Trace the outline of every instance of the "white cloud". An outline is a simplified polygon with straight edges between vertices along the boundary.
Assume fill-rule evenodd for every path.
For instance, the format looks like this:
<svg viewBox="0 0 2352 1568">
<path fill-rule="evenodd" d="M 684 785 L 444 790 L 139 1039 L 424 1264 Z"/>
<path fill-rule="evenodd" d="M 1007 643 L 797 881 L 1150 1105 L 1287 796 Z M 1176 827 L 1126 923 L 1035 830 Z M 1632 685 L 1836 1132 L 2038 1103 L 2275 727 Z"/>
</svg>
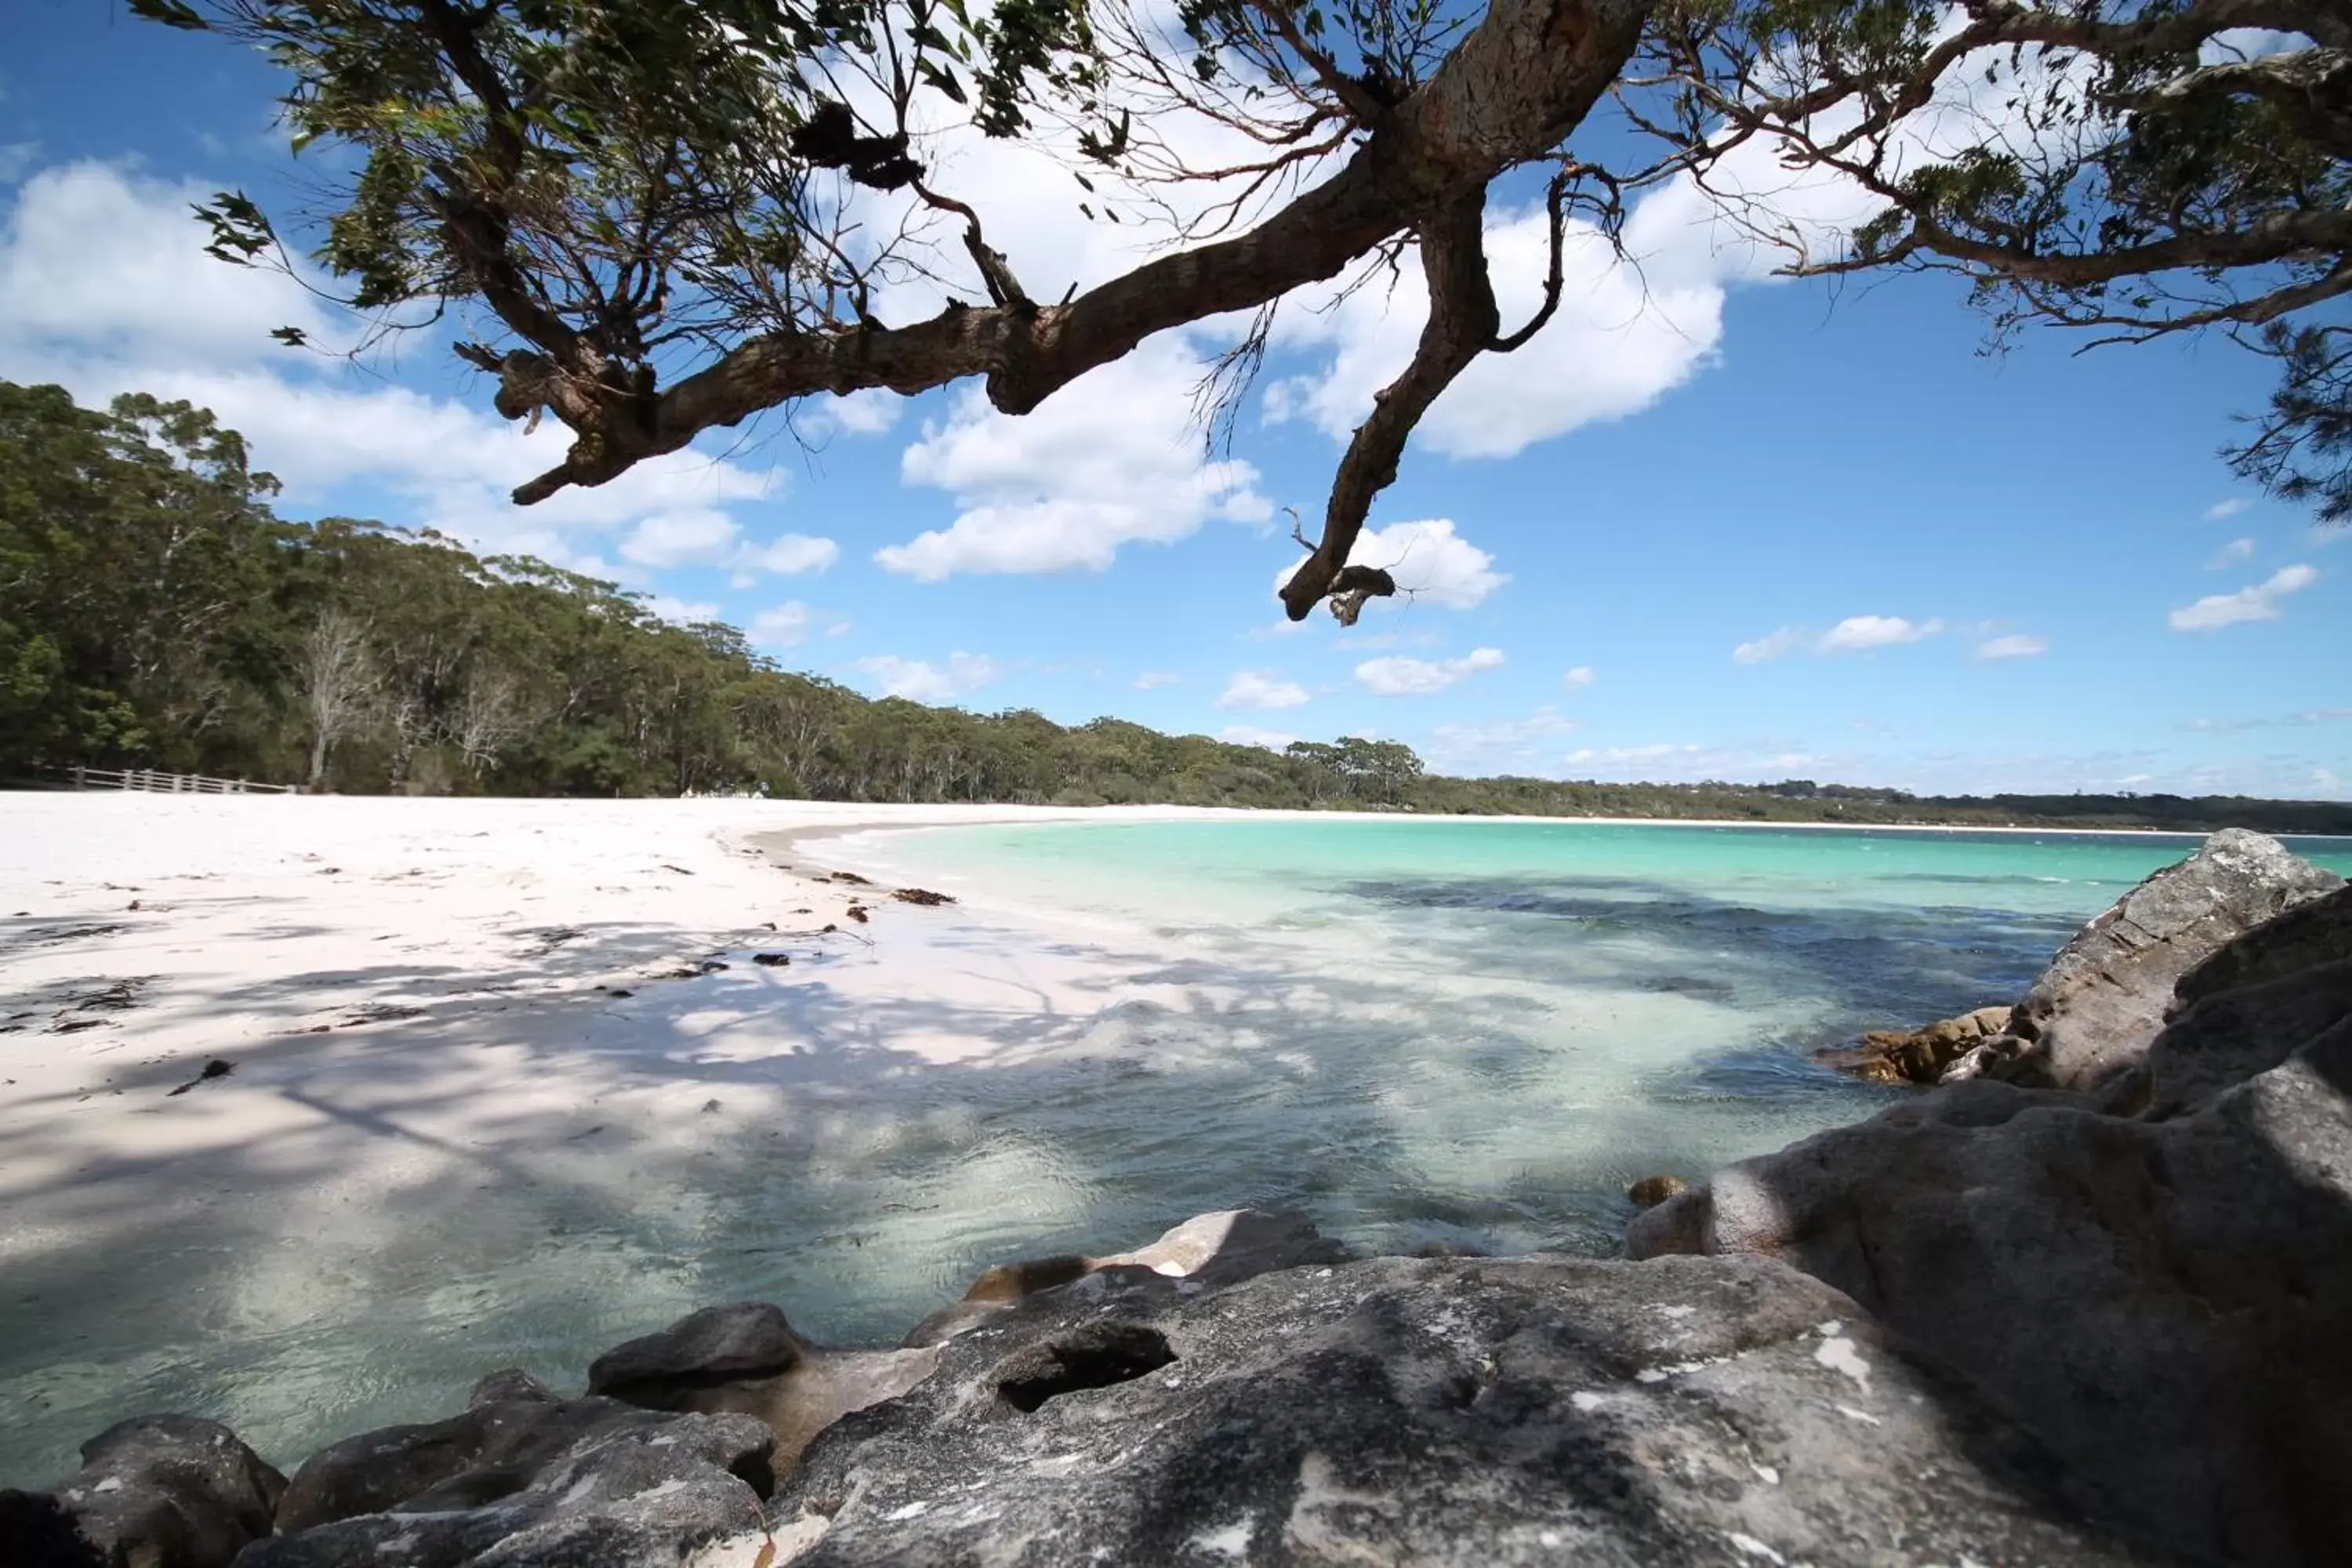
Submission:
<svg viewBox="0 0 2352 1568">
<path fill-rule="evenodd" d="M 1247 725 L 1230 725 L 1220 731 L 1217 739 L 1231 743 L 1255 746 L 1279 752 L 1298 741 L 1299 737 L 1293 733 Z"/>
<path fill-rule="evenodd" d="M 739 588 L 751 586 L 758 574 L 793 575 L 827 571 L 839 559 L 839 546 L 831 539 L 786 532 L 763 545 L 745 544 L 731 562 L 737 571 L 733 585 Z"/>
<path fill-rule="evenodd" d="M 738 525 L 726 513 L 707 510 L 658 514 L 646 519 L 622 542 L 618 551 L 625 560 L 650 568 L 661 569 L 717 560 L 733 545 L 739 531 Z"/>
<path fill-rule="evenodd" d="M 1510 579 L 1492 570 L 1492 555 L 1458 536 L 1452 520 L 1437 519 L 1394 523 L 1383 529 L 1365 528 L 1349 554 L 1349 563 L 1390 570 L 1400 591 L 1451 609 L 1470 609 Z M 1276 591 L 1297 570 L 1296 562 L 1275 577 Z"/>
<path fill-rule="evenodd" d="M 807 441 L 819 442 L 839 436 L 867 436 L 884 433 L 894 426 L 903 411 L 908 399 L 885 388 L 871 388 L 839 396 L 816 395 L 793 409 L 794 430 Z"/>
<path fill-rule="evenodd" d="M 1738 645 L 1733 651 L 1735 660 L 1741 663 L 1757 663 L 1781 658 L 1801 647 L 1805 635 L 1797 627 L 1784 626 L 1762 637 Z"/>
<path fill-rule="evenodd" d="M 2232 540 L 2221 547 L 2205 564 L 2205 570 L 2220 570 L 2250 558 L 2255 552 L 2256 541 L 2249 536 Z"/>
<path fill-rule="evenodd" d="M 643 602 L 646 608 L 664 621 L 681 626 L 718 621 L 720 615 L 719 606 L 713 603 L 698 601 L 686 601 L 669 595 L 653 595 L 646 597 Z"/>
<path fill-rule="evenodd" d="M 2235 497 L 2217 502 L 2207 510 L 2203 515 L 2205 521 L 2224 521 L 2249 510 L 2254 503 L 2250 498 Z"/>
<path fill-rule="evenodd" d="M 39 171 L 13 192 L 0 234 L 0 356 L 15 380 L 59 382 L 88 404 L 133 390 L 206 406 L 248 439 L 258 463 L 286 481 L 289 510 L 329 505 L 341 486 L 367 483 L 391 493 L 368 501 L 392 521 L 437 529 L 485 551 L 530 553 L 578 570 L 608 573 L 600 546 L 661 517 L 723 516 L 726 504 L 770 494 L 765 477 L 690 450 L 651 460 L 604 487 L 568 489 L 534 509 L 515 509 L 507 492 L 562 460 L 571 436 L 553 419 L 531 433 L 469 403 L 427 396 L 269 341 L 271 328 L 293 324 L 328 346 L 357 341 L 362 330 L 278 272 L 233 267 L 207 257 L 189 204 L 207 200 L 219 181 L 169 184 L 105 163 L 83 163 Z M 659 528 L 644 542 L 658 553 Z M 479 380 L 467 392 L 486 404 Z"/>
<path fill-rule="evenodd" d="M 2047 652 L 2051 645 L 2046 638 L 2026 634 L 2016 634 L 1991 638 L 1978 645 L 1973 657 L 1982 662 L 2036 657 Z"/>
<path fill-rule="evenodd" d="M 1546 706 L 1526 719 L 1475 723 L 1440 724 L 1433 732 L 1428 751 L 1432 761 L 1453 772 L 1490 773 L 1512 770 L 1534 771 L 1541 766 L 1546 755 L 1539 743 L 1570 734 L 1580 729 L 1580 723 Z"/>
<path fill-rule="evenodd" d="M 987 657 L 959 651 L 951 654 L 944 665 L 883 655 L 856 661 L 851 668 L 870 678 L 883 694 L 927 703 L 947 703 L 999 679 L 1005 671 L 998 662 Z"/>
<path fill-rule="evenodd" d="M 42 169 L 22 184 L 0 241 L 0 298 L 8 300 L 5 337 L 85 353 L 100 353 L 158 366 L 206 366 L 299 356 L 268 336 L 278 326 L 294 326 L 324 342 L 345 331 L 295 279 L 267 268 L 234 267 L 204 255 L 204 234 L 189 207 L 212 196 L 202 184 L 170 184 L 95 161 Z"/>
<path fill-rule="evenodd" d="M 2183 730 L 2201 733 L 2231 733 L 2252 730 L 2283 727 L 2302 727 L 2352 720 L 2352 706 L 2336 706 L 2328 708 L 2306 710 L 2282 716 L 2236 720 L 2199 719 L 2187 721 L 2179 726 Z"/>
<path fill-rule="evenodd" d="M 2308 565 L 2297 564 L 2283 568 L 2264 582 L 2231 594 L 2204 596 L 2189 605 L 2173 610 L 2168 617 L 2171 629 L 2180 632 L 2211 631 L 2242 622 L 2278 618 L 2277 600 L 2309 586 L 2318 577 L 2315 570 Z"/>
<path fill-rule="evenodd" d="M 753 616 L 748 629 L 749 640 L 757 647 L 787 647 L 797 646 L 814 632 L 834 637 L 849 629 L 847 619 L 826 612 L 814 610 L 801 601 L 790 601 L 759 612 Z"/>
<path fill-rule="evenodd" d="M 994 411 L 980 386 L 958 393 L 945 424 L 930 424 L 901 459 L 905 482 L 948 489 L 961 509 L 952 525 L 877 551 L 874 559 L 887 570 L 933 583 L 959 574 L 1015 574 L 1107 570 L 1124 543 L 1175 542 L 1213 520 L 1262 521 L 1273 509 L 1255 489 L 1258 472 L 1244 461 L 1204 462 L 1192 420 L 1190 389 L 1202 372 L 1184 335 L 1171 332 L 1084 376 L 1017 419 Z"/>
<path fill-rule="evenodd" d="M 2312 47 L 2313 40 L 2301 33 L 2251 27 L 2223 29 L 2209 37 L 2199 47 L 2199 64 L 2208 66 L 2227 61 L 2250 60 L 2289 50 Z"/>
<path fill-rule="evenodd" d="M 1938 635 L 1945 627 L 1940 618 L 1917 624 L 1900 616 L 1862 616 L 1845 618 L 1821 637 L 1815 650 L 1823 654 L 1866 650 L 1916 642 Z"/>
<path fill-rule="evenodd" d="M 1570 768 L 1594 778 L 1685 783 L 1710 780 L 1768 782 L 1801 775 L 1840 777 L 1839 769 L 1847 759 L 1824 756 L 1798 748 L 1767 743 L 1745 746 L 1663 742 L 1640 745 L 1576 749 L 1564 759 Z"/>
<path fill-rule="evenodd" d="M 1947 624 L 1939 618 L 1916 623 L 1904 617 L 1868 615 L 1847 617 L 1817 637 L 1799 627 L 1785 626 L 1766 636 L 1737 646 L 1732 654 L 1737 663 L 1750 664 L 1775 659 L 1802 649 L 1822 657 L 1917 642 L 1942 634 Z"/>
<path fill-rule="evenodd" d="M 1433 404 L 1414 432 L 1415 446 L 1456 457 L 1503 458 L 1584 425 L 1636 413 L 1689 377 L 1711 355 L 1721 332 L 1723 289 L 1711 280 L 1654 279 L 1647 291 L 1633 269 L 1615 263 L 1604 240 L 1588 225 L 1572 223 L 1564 256 L 1568 278 L 1559 311 L 1543 332 L 1512 355 L 1483 355 Z M 1339 299 L 1337 286 L 1309 290 L 1276 321 L 1277 347 L 1327 355 L 1318 370 L 1273 382 L 1264 405 L 1269 421 L 1304 420 L 1343 441 L 1370 411 L 1373 395 L 1408 364 L 1428 310 L 1416 252 L 1402 256 L 1393 289 L 1379 282 Z M 1505 322 L 1513 327 L 1531 315 L 1539 300 L 1547 263 L 1548 217 L 1539 204 L 1523 211 L 1498 213 L 1486 232 L 1486 251 Z"/>
<path fill-rule="evenodd" d="M 1482 647 L 1463 657 L 1447 660 L 1429 661 L 1395 655 L 1360 663 L 1355 669 L 1356 679 L 1375 695 L 1387 697 L 1430 694 L 1459 683 L 1478 671 L 1499 667 L 1507 661 L 1500 649 Z"/>
<path fill-rule="evenodd" d="M 1630 763 L 1653 762 L 1671 757 L 1697 753 L 1703 749 L 1695 744 L 1654 743 L 1638 746 L 1602 748 L 1580 748 L 1569 753 L 1568 761 L 1573 763 L 1598 763 L 1613 765 Z"/>
<path fill-rule="evenodd" d="M 1138 675 L 1132 683 L 1135 689 L 1149 690 L 1179 683 L 1184 678 L 1178 672 L 1160 670 L 1147 670 Z"/>
<path fill-rule="evenodd" d="M 1310 700 L 1310 695 L 1304 688 L 1268 672 L 1244 670 L 1234 674 L 1216 705 L 1220 708 L 1265 710 L 1286 709 L 1302 705 Z"/>
<path fill-rule="evenodd" d="M 1596 679 L 1594 670 L 1590 667 L 1580 666 L 1570 668 L 1562 676 L 1562 686 L 1573 689 L 1591 685 Z"/>
</svg>

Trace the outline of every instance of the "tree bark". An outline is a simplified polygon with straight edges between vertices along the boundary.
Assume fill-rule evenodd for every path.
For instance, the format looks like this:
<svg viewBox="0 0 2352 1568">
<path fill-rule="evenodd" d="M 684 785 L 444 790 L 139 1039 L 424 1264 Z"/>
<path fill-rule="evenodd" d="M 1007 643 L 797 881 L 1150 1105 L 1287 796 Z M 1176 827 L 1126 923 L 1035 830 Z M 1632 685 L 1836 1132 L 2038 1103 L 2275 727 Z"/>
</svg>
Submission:
<svg viewBox="0 0 2352 1568">
<path fill-rule="evenodd" d="M 627 382 L 583 345 L 549 343 L 565 362 L 531 349 L 475 358 L 500 374 L 499 412 L 517 420 L 545 407 L 576 433 L 565 462 L 516 489 L 514 500 L 530 505 L 568 486 L 606 483 L 644 459 L 682 448 L 704 430 L 727 426 L 800 396 L 884 388 L 908 395 L 980 374 L 997 410 L 1023 415 L 1086 372 L 1120 358 L 1157 331 L 1263 304 L 1331 277 L 1406 230 L 1443 233 L 1462 265 L 1476 265 L 1488 313 L 1483 257 L 1457 233 L 1460 213 L 1479 211 L 1486 185 L 1507 170 L 1551 153 L 1587 116 L 1633 53 L 1655 0 L 1497 0 L 1426 82 L 1384 114 L 1340 170 L 1243 235 L 1152 260 L 1060 306 L 951 307 L 934 319 L 904 327 L 771 333 L 748 340 L 665 391 Z M 1452 338 L 1467 321 L 1433 319 L 1442 338 L 1390 394 L 1395 415 L 1377 414 L 1350 452 L 1317 557 L 1336 572 L 1417 416 L 1467 362 Z M 1436 290 L 1466 302 L 1473 292 L 1460 278 L 1439 279 L 1455 261 L 1426 259 Z M 1495 337 L 1491 325 L 1470 356 Z"/>
</svg>

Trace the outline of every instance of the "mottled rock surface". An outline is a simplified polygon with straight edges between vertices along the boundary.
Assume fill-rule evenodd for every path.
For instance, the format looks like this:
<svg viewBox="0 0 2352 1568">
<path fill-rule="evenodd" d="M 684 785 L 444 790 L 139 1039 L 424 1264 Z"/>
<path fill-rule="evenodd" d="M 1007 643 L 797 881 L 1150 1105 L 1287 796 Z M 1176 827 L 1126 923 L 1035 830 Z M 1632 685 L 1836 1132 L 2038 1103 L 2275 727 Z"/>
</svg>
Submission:
<svg viewBox="0 0 2352 1568">
<path fill-rule="evenodd" d="M 662 1425 L 660 1417 L 618 1401 L 596 1398 L 557 1400 L 532 1384 L 519 1389 L 507 1381 L 523 1374 L 502 1372 L 482 1381 L 465 1413 L 443 1421 L 383 1428 L 345 1439 L 310 1457 L 289 1483 L 278 1509 L 277 1530 L 289 1533 L 357 1516 L 386 1510 L 479 1507 L 524 1488 L 537 1472 L 585 1439 L 652 1430 Z"/>
<path fill-rule="evenodd" d="M 762 1421 L 775 1436 L 774 1466 L 788 1467 L 816 1434 L 842 1415 L 903 1392 L 929 1373 L 935 1357 L 930 1350 L 843 1351 L 812 1345 L 793 1332 L 781 1310 L 770 1303 L 740 1303 L 699 1310 L 656 1333 L 626 1342 L 597 1359 L 590 1370 L 589 1391 L 653 1410 L 747 1415 Z"/>
<path fill-rule="evenodd" d="M 236 1560 L 239 1568 L 677 1568 L 693 1550 L 757 1527 L 761 1495 L 746 1475 L 765 1479 L 773 1437 L 761 1422 L 740 1415 L 661 1415 L 599 1399 L 541 1405 L 543 1421 L 576 1428 L 571 1441 L 549 1453 L 521 1446 L 507 1451 L 508 1464 L 484 1459 L 394 1505 L 256 1542 Z M 412 1465 L 418 1427 L 384 1433 L 388 1466 Z M 362 1460 L 368 1437 L 329 1449 L 340 1465 Z"/>
<path fill-rule="evenodd" d="M 814 1442 L 771 1506 L 782 1562 L 800 1564 L 1325 1563 L 1507 1564 L 2117 1563 L 2129 1560 L 2078 1523 L 2035 1444 L 1968 1392 L 1909 1359 L 1834 1289 L 1763 1259 L 1673 1260 L 1653 1265 L 1535 1257 L 1503 1260 L 1376 1260 L 1273 1273 L 1213 1294 L 1171 1279 L 1091 1278 L 946 1342 L 938 1373 L 903 1398 L 846 1417 Z"/>
<path fill-rule="evenodd" d="M 128 1568 L 226 1568 L 247 1543 L 269 1533 L 273 1510 L 286 1481 L 226 1427 L 215 1422 L 186 1415 L 161 1415 L 126 1419 L 82 1446 L 83 1468 L 51 1494 L 14 1493 L 0 1501 L 0 1563 L 102 1563 Z"/>
<path fill-rule="evenodd" d="M 2236 828 L 2213 834 L 2195 854 L 2148 877 L 2062 948 L 2017 1007 L 2011 1030 L 2036 1046 L 2042 1080 L 2057 1087 L 2090 1090 L 2138 1060 L 2161 1027 L 2177 983 L 2231 942 L 2291 909 L 2344 888 L 2343 879 L 2295 857 L 2273 838 Z"/>
<path fill-rule="evenodd" d="M 1977 1381 L 2144 1532 L 2190 1560 L 2250 1563 L 2352 1563 L 2352 963 L 2324 962 L 2343 902 L 2329 900 L 2331 912 L 2296 913 L 2284 936 L 2258 929 L 2210 961 L 2217 973 L 2258 981 L 2224 990 L 2192 977 L 2181 989 L 2195 997 L 2126 1073 L 2133 1094 L 2090 1097 L 1990 1081 L 1967 1082 L 1717 1173 L 1709 1184 L 1636 1217 L 1628 1235 L 1633 1256 L 1754 1253 L 1786 1261 L 1846 1291 L 1879 1320 Z M 2083 978 L 2114 994 L 2096 1010 L 2109 1021 L 2149 1013 L 2105 979 Z"/>
<path fill-rule="evenodd" d="M 992 1267 L 979 1277 L 961 1300 L 930 1313 L 901 1342 L 908 1347 L 933 1346 L 994 1317 L 1031 1296 L 1073 1285 L 1087 1276 L 1139 1272 L 1191 1281 L 1196 1288 L 1220 1288 L 1279 1268 L 1343 1260 L 1346 1252 L 1301 1214 L 1234 1209 L 1202 1215 L 1173 1227 L 1143 1247 L 1097 1258 L 1063 1254 Z"/>
</svg>

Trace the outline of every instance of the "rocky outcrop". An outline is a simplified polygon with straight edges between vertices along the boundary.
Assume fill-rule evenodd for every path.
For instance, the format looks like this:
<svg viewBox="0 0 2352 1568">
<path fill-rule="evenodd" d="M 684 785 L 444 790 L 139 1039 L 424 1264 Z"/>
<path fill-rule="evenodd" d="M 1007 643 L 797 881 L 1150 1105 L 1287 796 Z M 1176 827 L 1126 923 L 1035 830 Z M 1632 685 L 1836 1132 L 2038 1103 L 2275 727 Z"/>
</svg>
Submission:
<svg viewBox="0 0 2352 1568">
<path fill-rule="evenodd" d="M 2011 1033 L 2035 1046 L 2041 1079 L 2056 1087 L 2091 1090 L 2137 1062 L 2160 1029 L 2177 983 L 2231 942 L 2292 908 L 2344 888 L 2343 879 L 2295 857 L 2273 838 L 2237 828 L 2213 834 L 2195 854 L 2150 876 L 2063 947 L 2017 1006 Z"/>
<path fill-rule="evenodd" d="M 2126 1561 L 2077 1524 L 2032 1440 L 1863 1321 L 1849 1299 L 1790 1269 L 1757 1259 L 1680 1260 L 1654 1266 L 1534 1257 L 1509 1260 L 1378 1260 L 1274 1272 L 1219 1292 L 1181 1293 L 1177 1279 L 1094 1278 L 945 1343 L 938 1373 L 903 1398 L 851 1415 L 815 1441 L 772 1505 L 781 1562 L 798 1565 L 1239 1562 L 1490 1565 L 1941 1562 L 2100 1563 Z"/>
<path fill-rule="evenodd" d="M 1835 1047 L 1817 1053 L 1816 1060 L 1855 1076 L 1884 1083 L 1935 1083 L 1963 1057 L 1984 1040 L 2010 1033 L 2013 1007 L 1997 1004 L 1910 1031 L 1868 1031 L 1853 1046 Z"/>
<path fill-rule="evenodd" d="M 1914 1030 L 1866 1032 L 1853 1044 L 1818 1051 L 1814 1058 L 1843 1072 L 1885 1083 L 1946 1084 L 1984 1078 L 2037 1087 L 2111 1092 L 2137 1065 L 2165 1021 L 2177 983 L 2247 933 L 2288 911 L 2346 890 L 2342 878 L 2302 860 L 2272 838 L 2238 828 L 2214 833 L 2193 855 L 2147 878 L 2062 948 L 2020 1003 L 1992 1005 Z M 2221 989 L 2247 983 L 2251 975 L 2222 980 Z"/>
<path fill-rule="evenodd" d="M 354 1568 L 364 1563 L 436 1568 L 675 1568 L 698 1548 L 757 1529 L 772 1436 L 761 1422 L 743 1415 L 659 1415 L 601 1398 L 572 1402 L 519 1402 L 510 1425 L 461 1466 L 411 1496 L 368 1511 L 258 1541 L 237 1558 L 237 1568 Z M 335 1485 L 317 1484 L 313 1494 L 383 1502 L 390 1485 L 366 1476 L 371 1444 L 383 1444 L 383 1474 L 423 1479 L 443 1470 L 434 1456 L 448 1449 L 420 1428 L 395 1428 L 339 1444 L 304 1468 L 305 1476 L 323 1464 L 339 1475 Z"/>
<path fill-rule="evenodd" d="M 249 1542 L 267 1535 L 285 1479 L 220 1423 L 184 1415 L 159 1414 L 120 1422 L 82 1447 L 83 1468 L 50 1494 L 0 1493 L 0 1563 L 106 1565 L 110 1568 L 226 1568 Z"/>
<path fill-rule="evenodd" d="M 2179 956 L 2202 942 L 2179 881 L 2069 944 L 2077 956 L 2036 993 L 2081 1005 L 2046 1013 L 2082 1050 L 2053 1057 L 2101 1084 L 2100 1097 L 1983 1080 L 1959 1084 L 1717 1174 L 1710 1183 L 1636 1217 L 1628 1237 L 1632 1256 L 1759 1254 L 1789 1263 L 1849 1293 L 1873 1315 L 1974 1379 L 2146 1533 L 2191 1559 L 2253 1564 L 2352 1561 L 2352 1517 L 2342 1492 L 2352 1461 L 2352 963 L 2329 957 L 2352 945 L 2352 900 L 2335 895 L 2243 935 L 2184 972 Z M 2178 983 L 2180 1006 L 2143 1051 L 2128 1047 L 2133 1033 L 2168 1006 L 2126 985 Z M 2268 887 L 2297 885 L 2271 867 Z M 2147 933 L 2170 930 L 2167 952 Z"/>
<path fill-rule="evenodd" d="M 1234 1210 L 1198 1215 L 1166 1232 L 1144 1247 L 1098 1258 L 1059 1255 L 992 1267 L 980 1275 L 962 1299 L 929 1315 L 902 1342 L 908 1347 L 933 1346 L 994 1318 L 1034 1295 L 1074 1285 L 1091 1275 L 1111 1277 L 1138 1273 L 1188 1281 L 1195 1289 L 1223 1287 L 1276 1269 L 1342 1260 L 1346 1252 L 1296 1213 Z"/>
<path fill-rule="evenodd" d="M 344 1440 L 310 1458 L 289 1483 L 277 1510 L 277 1530 L 286 1534 L 371 1513 L 471 1508 L 486 1505 L 523 1488 L 534 1475 L 583 1441 L 659 1428 L 660 1418 L 616 1401 L 600 1398 L 561 1400 L 519 1370 L 493 1373 L 477 1384 L 466 1412 L 446 1420 L 381 1429 Z M 763 1489 L 772 1482 L 769 1474 L 754 1468 L 742 1478 Z"/>
<path fill-rule="evenodd" d="M 846 1413 L 900 1394 L 929 1373 L 936 1354 L 922 1349 L 870 1352 L 833 1350 L 810 1344 L 793 1332 L 780 1309 L 769 1303 L 740 1303 L 699 1310 L 657 1333 L 627 1342 L 599 1358 L 590 1368 L 589 1391 L 653 1410 L 751 1415 L 763 1422 L 775 1436 L 774 1464 L 788 1467 L 815 1434 Z"/>
</svg>

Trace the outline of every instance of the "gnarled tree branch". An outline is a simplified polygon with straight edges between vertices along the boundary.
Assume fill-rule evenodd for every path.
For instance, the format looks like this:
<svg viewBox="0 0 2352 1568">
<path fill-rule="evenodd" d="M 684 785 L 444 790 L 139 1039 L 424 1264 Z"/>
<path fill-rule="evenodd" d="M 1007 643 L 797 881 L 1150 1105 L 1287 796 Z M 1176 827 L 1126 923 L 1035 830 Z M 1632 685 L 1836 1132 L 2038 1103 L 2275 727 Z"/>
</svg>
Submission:
<svg viewBox="0 0 2352 1568">
<path fill-rule="evenodd" d="M 1497 338 L 1498 315 L 1483 247 L 1484 185 L 1450 199 L 1420 226 L 1418 235 L 1431 310 L 1408 368 L 1398 379 L 1376 394 L 1373 412 L 1353 434 L 1332 486 L 1320 542 L 1280 591 L 1289 619 L 1301 620 L 1337 586 L 1375 496 L 1396 479 L 1397 465 L 1411 431 L 1438 395 Z"/>
</svg>

